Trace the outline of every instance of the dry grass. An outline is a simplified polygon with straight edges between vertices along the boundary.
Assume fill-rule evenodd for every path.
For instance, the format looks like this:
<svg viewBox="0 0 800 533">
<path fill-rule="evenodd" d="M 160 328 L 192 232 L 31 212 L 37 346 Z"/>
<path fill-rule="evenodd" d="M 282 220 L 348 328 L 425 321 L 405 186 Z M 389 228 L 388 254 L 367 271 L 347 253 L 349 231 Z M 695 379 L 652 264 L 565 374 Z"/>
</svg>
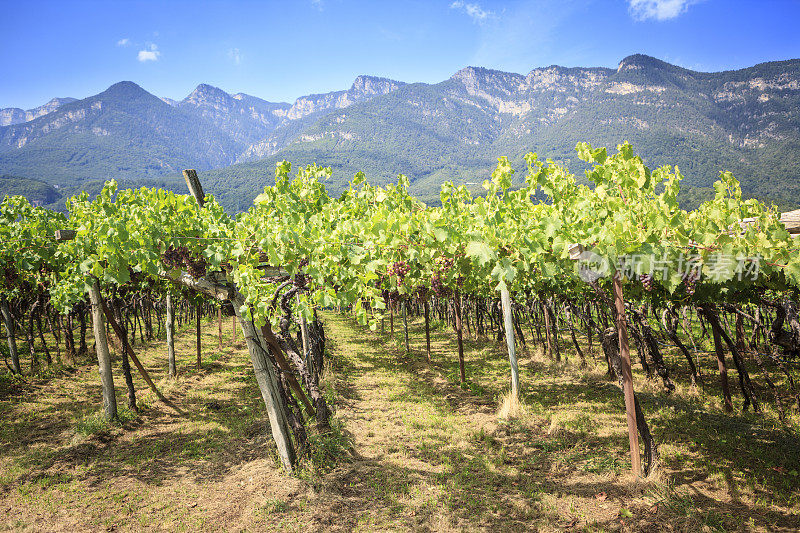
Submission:
<svg viewBox="0 0 800 533">
<path fill-rule="evenodd" d="M 432 362 L 427 362 L 420 320 L 410 320 L 412 353 L 406 356 L 399 326 L 394 338 L 372 332 L 339 315 L 325 315 L 330 348 L 323 380 L 325 394 L 336 410 L 332 434 L 313 437 L 317 452 L 303 462 L 297 478 L 287 478 L 277 467 L 261 402 L 243 344 L 217 349 L 214 324 L 204 336 L 204 369 L 194 371 L 192 330 L 179 336 L 179 378 L 167 378 L 162 344 L 134 347 L 164 393 L 188 414 L 183 418 L 160 405 L 137 379 L 142 410 L 117 427 L 105 425 L 98 419 L 100 391 L 95 362 L 87 358 L 74 370 L 22 382 L 0 379 L 0 530 L 115 530 L 432 531 L 655 531 L 794 531 L 800 529 L 800 443 L 795 425 L 777 426 L 774 413 L 723 415 L 710 377 L 706 392 L 689 387 L 679 356 L 666 354 L 679 388 L 667 397 L 659 383 L 635 374 L 636 391 L 661 450 L 661 463 L 648 480 L 634 480 L 631 475 L 620 389 L 605 376 L 605 362 L 587 352 L 588 368 L 578 368 L 576 357 L 564 348 L 568 362 L 550 362 L 538 346 L 520 350 L 521 396 L 515 400 L 509 393 L 508 363 L 502 346 L 483 339 L 466 341 L 467 385 L 460 386 L 452 332 L 444 326 L 433 331 Z M 121 379 L 117 379 L 120 403 L 125 398 Z M 703 369 L 711 376 L 712 360 Z"/>
<path fill-rule="evenodd" d="M 524 415 L 527 411 L 526 407 L 520 399 L 519 394 L 514 394 L 511 390 L 502 395 L 499 400 L 499 406 L 497 412 L 497 417 L 502 421 L 507 421 Z"/>
</svg>

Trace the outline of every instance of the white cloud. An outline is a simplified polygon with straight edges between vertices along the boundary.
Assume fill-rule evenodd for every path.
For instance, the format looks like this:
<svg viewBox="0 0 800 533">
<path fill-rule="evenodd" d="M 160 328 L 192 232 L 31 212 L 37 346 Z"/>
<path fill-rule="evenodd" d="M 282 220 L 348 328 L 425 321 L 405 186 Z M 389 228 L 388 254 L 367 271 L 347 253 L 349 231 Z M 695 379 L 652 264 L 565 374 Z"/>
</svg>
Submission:
<svg viewBox="0 0 800 533">
<path fill-rule="evenodd" d="M 236 65 L 240 65 L 243 58 L 238 48 L 232 48 L 228 50 L 228 56 L 231 61 Z"/>
<path fill-rule="evenodd" d="M 661 21 L 672 19 L 677 17 L 687 11 L 688 7 L 699 0 L 628 0 L 630 13 L 635 20 L 642 21 L 650 19 Z"/>
<path fill-rule="evenodd" d="M 470 3 L 459 0 L 455 0 L 450 4 L 450 8 L 461 10 L 477 23 L 481 23 L 490 18 L 494 17 L 494 13 L 483 9 L 476 3 Z"/>
<path fill-rule="evenodd" d="M 117 46 L 125 47 L 130 45 L 131 43 L 129 38 L 123 38 L 116 42 Z"/>
<path fill-rule="evenodd" d="M 585 9 L 587 0 L 524 0 L 517 2 L 511 2 L 501 11 L 477 25 L 477 41 L 470 57 L 462 62 L 469 65 L 477 65 L 512 72 L 528 73 L 534 67 L 550 65 L 557 61 L 563 64 L 582 64 L 589 51 L 580 49 L 576 43 L 565 42 L 561 36 L 566 25 Z M 546 20 L 548 24 L 542 24 L 541 20 Z"/>
<path fill-rule="evenodd" d="M 323 0 L 311 0 L 311 4 L 312 6 L 320 11 L 322 11 L 324 7 L 323 2 Z"/>
<path fill-rule="evenodd" d="M 137 57 L 140 62 L 154 61 L 158 60 L 161 54 L 156 45 L 150 42 L 145 50 L 140 50 Z"/>
</svg>

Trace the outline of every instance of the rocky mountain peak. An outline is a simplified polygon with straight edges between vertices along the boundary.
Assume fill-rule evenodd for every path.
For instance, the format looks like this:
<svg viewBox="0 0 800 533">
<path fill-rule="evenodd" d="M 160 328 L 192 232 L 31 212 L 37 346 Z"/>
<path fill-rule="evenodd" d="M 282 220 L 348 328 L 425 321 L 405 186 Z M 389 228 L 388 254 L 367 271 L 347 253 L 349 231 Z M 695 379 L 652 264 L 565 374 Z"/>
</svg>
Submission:
<svg viewBox="0 0 800 533">
<path fill-rule="evenodd" d="M 205 104 L 214 105 L 223 105 L 227 103 L 232 99 L 231 95 L 219 88 L 206 84 L 199 84 L 196 88 L 190 95 L 186 97 L 182 103 L 190 103 L 196 105 L 201 105 Z"/>
<path fill-rule="evenodd" d="M 483 67 L 466 66 L 451 76 L 451 79 L 463 83 L 470 83 L 476 81 L 480 77 L 484 77 L 489 70 Z"/>
<path fill-rule="evenodd" d="M 642 54 L 633 54 L 622 59 L 618 66 L 617 72 L 620 72 L 628 70 L 663 69 L 671 69 L 675 66 L 650 56 Z"/>
<path fill-rule="evenodd" d="M 0 126 L 4 126 L 17 124 L 31 121 L 39 117 L 50 113 L 56 110 L 62 105 L 77 101 L 77 99 L 69 97 L 61 98 L 57 97 L 52 99 L 44 105 L 25 111 L 21 109 L 17 108 L 0 109 Z"/>
<path fill-rule="evenodd" d="M 385 94 L 397 89 L 406 84 L 386 78 L 364 75 L 359 75 L 354 81 L 349 90 L 350 93 L 356 96 L 372 96 L 380 94 Z"/>
</svg>

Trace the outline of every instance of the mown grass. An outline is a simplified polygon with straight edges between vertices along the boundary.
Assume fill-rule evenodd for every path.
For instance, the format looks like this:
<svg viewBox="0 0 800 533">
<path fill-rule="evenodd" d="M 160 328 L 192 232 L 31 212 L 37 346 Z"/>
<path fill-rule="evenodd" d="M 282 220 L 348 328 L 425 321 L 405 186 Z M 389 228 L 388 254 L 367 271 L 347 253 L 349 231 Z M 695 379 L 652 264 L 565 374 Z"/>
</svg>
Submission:
<svg viewBox="0 0 800 533">
<path fill-rule="evenodd" d="M 420 320 L 412 322 L 412 355 L 404 354 L 402 327 L 396 327 L 395 335 L 373 352 L 392 350 L 379 366 L 398 376 L 405 389 L 391 398 L 395 401 L 413 400 L 435 407 L 427 425 L 418 419 L 410 421 L 414 428 L 425 433 L 416 451 L 421 458 L 444 465 L 445 477 L 468 489 L 463 499 L 452 483 L 445 489 L 452 509 L 472 517 L 490 517 L 493 512 L 486 502 L 515 495 L 534 511 L 521 520 L 545 529 L 561 519 L 592 529 L 661 528 L 666 522 L 678 530 L 715 529 L 772 529 L 779 526 L 790 530 L 800 527 L 800 491 L 797 420 L 794 414 L 785 425 L 778 422 L 775 410 L 767 406 L 761 414 L 737 412 L 729 415 L 722 412 L 711 353 L 700 359 L 708 386 L 699 392 L 688 385 L 688 374 L 681 356 L 668 350 L 665 357 L 679 388 L 668 396 L 658 381 L 648 381 L 635 364 L 636 390 L 661 451 L 661 460 L 652 479 L 643 483 L 631 482 L 622 396 L 618 386 L 605 375 L 605 365 L 597 345 L 586 369 L 580 369 L 568 337 L 561 339 L 562 354 L 569 360 L 558 364 L 545 358 L 539 347 L 520 351 L 520 366 L 525 414 L 509 421 L 499 420 L 494 431 L 478 430 L 469 451 L 446 453 L 447 445 L 457 441 L 449 427 L 444 436 L 435 434 L 443 416 L 463 409 L 464 403 L 496 406 L 510 385 L 505 347 L 487 339 L 465 338 L 468 400 L 449 404 L 441 400 L 458 385 L 459 377 L 453 334 L 447 325 L 437 324 L 432 362 L 427 364 Z M 432 368 L 445 383 L 438 387 L 412 379 L 423 368 Z M 521 479 L 495 473 L 505 465 L 528 485 L 520 491 Z M 736 395 L 735 370 L 731 371 L 731 385 Z M 498 487 L 487 494 L 485 480 Z M 412 374 L 410 381 L 399 371 L 403 367 Z M 473 487 L 470 478 L 481 481 L 481 487 Z M 603 492 L 607 497 L 601 502 L 594 497 Z M 354 353 L 350 339 L 345 353 Z M 359 327 L 360 333 L 369 339 L 370 333 Z M 355 327 L 346 321 L 341 328 Z M 467 465 L 461 471 L 452 465 Z M 620 503 L 610 503 L 614 494 Z"/>
<path fill-rule="evenodd" d="M 114 362 L 121 419 L 108 425 L 102 418 L 96 362 L 87 356 L 73 366 L 62 365 L 23 380 L 0 373 L 0 508 L 15 510 L 0 522 L 0 529 L 28 529 L 313 530 L 475 530 L 694 531 L 800 530 L 800 447 L 796 414 L 782 425 L 771 407 L 763 413 L 723 413 L 711 355 L 700 358 L 706 379 L 705 391 L 691 388 L 681 355 L 668 351 L 664 354 L 678 388 L 668 396 L 659 381 L 648 381 L 635 363 L 635 387 L 662 456 L 654 476 L 644 482 L 631 479 L 622 395 L 614 381 L 608 379 L 599 349 L 587 354 L 588 368 L 579 368 L 568 337 L 560 339 L 565 362 L 553 363 L 533 344 L 519 351 L 523 406 L 513 415 L 497 416 L 510 384 L 505 346 L 489 339 L 465 338 L 467 384 L 461 388 L 453 333 L 447 325 L 434 323 L 432 361 L 426 357 L 421 319 L 410 319 L 412 352 L 405 354 L 402 326 L 397 323 L 394 337 L 359 327 L 350 317 L 326 313 L 329 352 L 322 389 L 335 412 L 330 434 L 311 434 L 312 452 L 301 462 L 296 478 L 287 478 L 278 468 L 260 395 L 243 345 L 231 346 L 228 321 L 224 349 L 218 350 L 215 323 L 204 326 L 202 370 L 194 369 L 193 329 L 178 332 L 179 377 L 168 379 L 162 341 L 134 347 L 163 393 L 184 411 L 183 416 L 162 405 L 135 376 L 140 412 L 124 408 L 124 384 Z M 731 371 L 732 391 L 736 392 L 735 370 Z M 710 349 L 704 339 L 698 348 Z"/>
</svg>

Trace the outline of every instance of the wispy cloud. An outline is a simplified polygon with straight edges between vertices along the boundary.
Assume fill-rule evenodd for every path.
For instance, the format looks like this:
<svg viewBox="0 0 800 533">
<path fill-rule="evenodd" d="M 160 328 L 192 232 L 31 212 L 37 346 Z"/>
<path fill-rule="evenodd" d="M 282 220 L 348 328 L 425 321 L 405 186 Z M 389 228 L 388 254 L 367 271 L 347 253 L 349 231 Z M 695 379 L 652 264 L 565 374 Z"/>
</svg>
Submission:
<svg viewBox="0 0 800 533">
<path fill-rule="evenodd" d="M 661 21 L 673 19 L 686 12 L 690 6 L 700 0 L 628 0 L 629 6 L 629 11 L 634 19 L 640 21 L 651 19 Z"/>
<path fill-rule="evenodd" d="M 240 65 L 242 61 L 243 57 L 238 48 L 230 48 L 228 51 L 228 58 L 236 65 Z"/>
<path fill-rule="evenodd" d="M 310 2 L 312 6 L 320 11 L 322 11 L 324 7 L 324 1 L 322 0 L 310 0 Z"/>
<path fill-rule="evenodd" d="M 122 47 L 126 47 L 130 45 L 131 43 L 129 38 L 123 38 L 119 40 L 118 40 L 116 44 L 118 46 Z"/>
<path fill-rule="evenodd" d="M 560 61 L 567 61 L 566 57 L 574 53 L 574 44 L 565 41 L 559 37 L 564 27 L 576 13 L 580 13 L 586 7 L 586 0 L 524 0 L 516 3 L 511 3 L 495 15 L 490 16 L 478 25 L 478 36 L 477 45 L 468 61 L 469 65 L 476 65 L 508 71 L 526 73 L 534 67 L 549 65 L 554 62 L 554 57 L 558 57 Z M 541 24 L 541 20 L 546 20 L 548 24 Z"/>
<path fill-rule="evenodd" d="M 149 43 L 144 50 L 140 50 L 137 57 L 139 62 L 157 61 L 160 57 L 161 53 L 158 49 L 157 44 Z"/>
<path fill-rule="evenodd" d="M 473 19 L 473 21 L 480 24 L 490 18 L 493 18 L 495 14 L 491 11 L 485 10 L 477 3 L 471 3 L 460 0 L 455 0 L 450 4 L 450 8 L 460 10 Z"/>
</svg>

